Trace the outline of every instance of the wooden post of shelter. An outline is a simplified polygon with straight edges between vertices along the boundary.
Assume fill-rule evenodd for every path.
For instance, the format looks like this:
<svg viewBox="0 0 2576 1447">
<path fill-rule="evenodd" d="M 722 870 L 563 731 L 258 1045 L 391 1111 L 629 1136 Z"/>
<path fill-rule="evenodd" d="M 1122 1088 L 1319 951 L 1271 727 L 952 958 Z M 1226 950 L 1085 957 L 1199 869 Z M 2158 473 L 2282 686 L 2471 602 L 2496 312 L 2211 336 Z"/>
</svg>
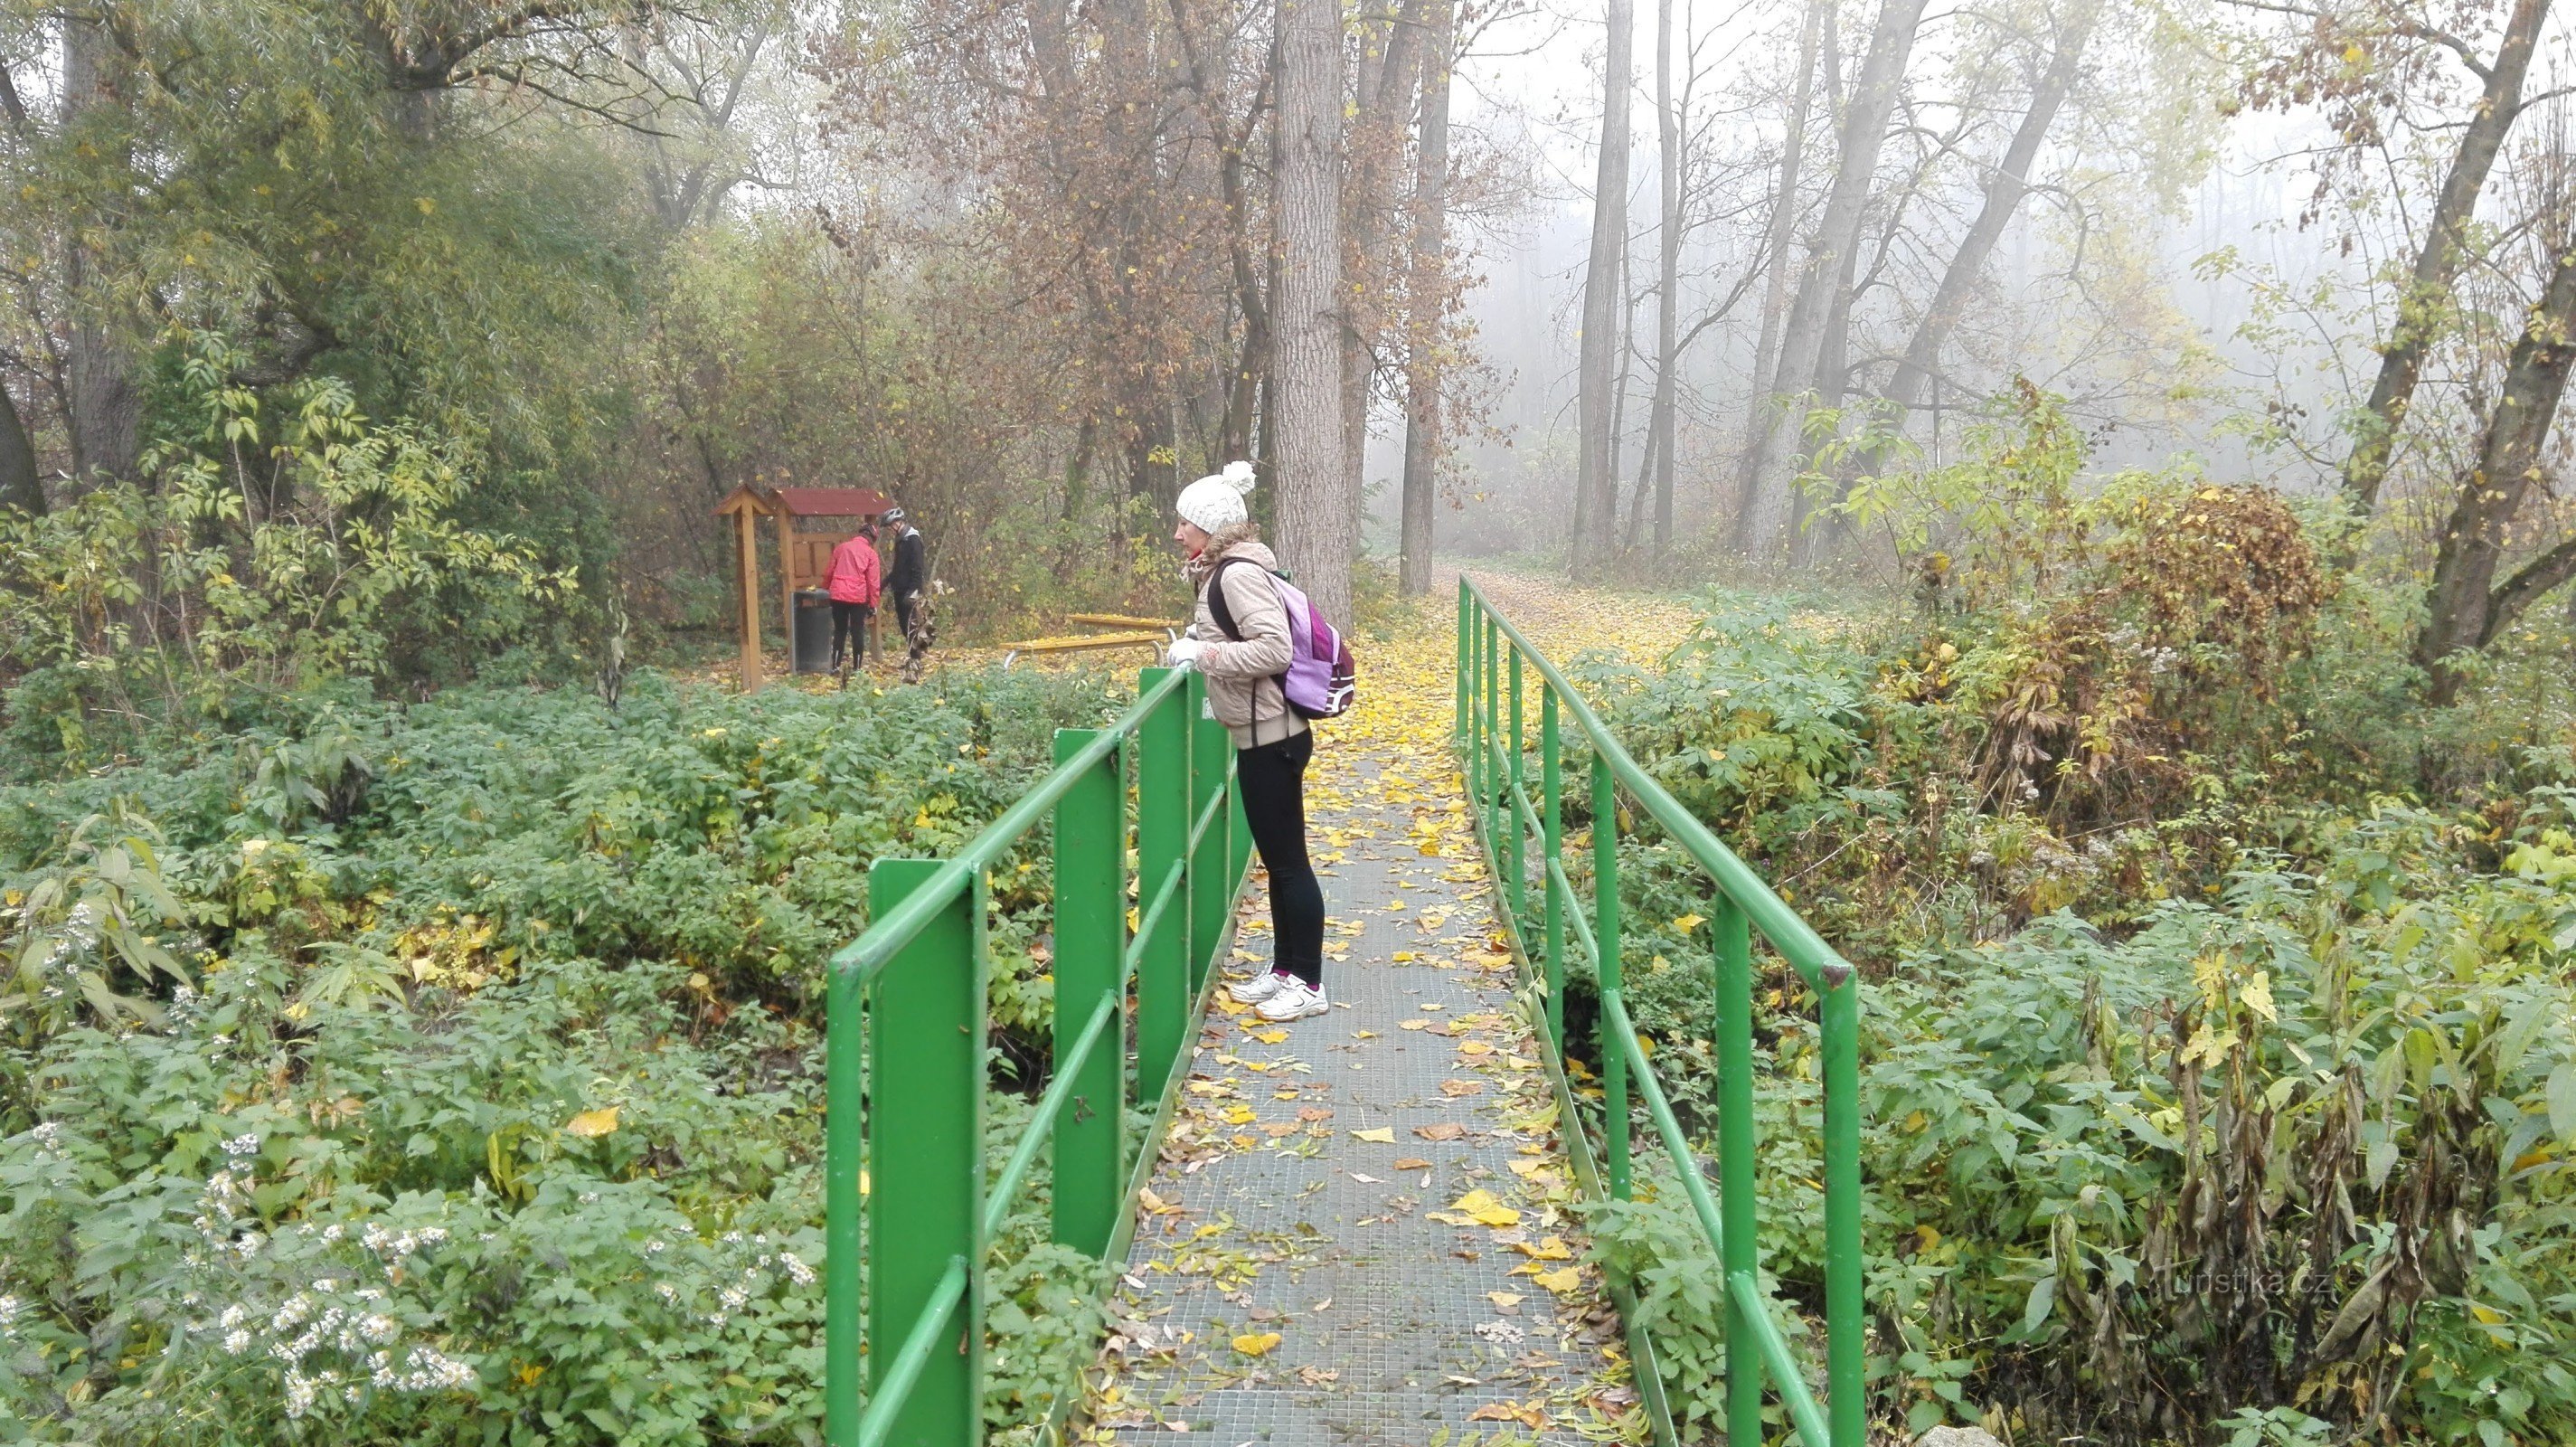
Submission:
<svg viewBox="0 0 2576 1447">
<path fill-rule="evenodd" d="M 734 534 L 740 619 L 740 676 L 743 692 L 757 691 L 761 683 L 761 653 L 758 575 L 757 519 L 771 510 L 760 492 L 748 486 L 739 486 L 714 509 L 719 516 L 729 516 Z"/>
<path fill-rule="evenodd" d="M 758 528 L 760 517 L 773 518 L 780 569 L 782 621 L 791 673 L 794 668 L 795 596 L 800 590 L 822 586 L 832 551 L 856 532 L 859 523 L 875 519 L 893 506 L 892 500 L 875 490 L 856 488 L 765 487 L 746 485 L 735 488 L 714 511 L 733 520 L 738 588 L 742 613 L 740 673 L 744 692 L 756 690 L 762 682 Z M 799 519 L 849 520 L 848 529 L 799 530 Z"/>
</svg>

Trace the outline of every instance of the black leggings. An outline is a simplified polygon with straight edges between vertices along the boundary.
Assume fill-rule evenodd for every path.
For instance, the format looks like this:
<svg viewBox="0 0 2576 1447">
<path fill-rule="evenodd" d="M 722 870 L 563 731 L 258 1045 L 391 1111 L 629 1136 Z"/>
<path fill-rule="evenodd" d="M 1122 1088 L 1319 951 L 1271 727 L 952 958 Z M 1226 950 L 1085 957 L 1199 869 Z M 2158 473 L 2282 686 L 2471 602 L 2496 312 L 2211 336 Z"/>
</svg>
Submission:
<svg viewBox="0 0 2576 1447">
<path fill-rule="evenodd" d="M 1274 936 L 1274 966 L 1313 987 L 1320 986 L 1325 910 L 1321 889 L 1308 855 L 1302 780 L 1313 750 L 1312 731 L 1302 731 L 1286 740 L 1238 750 L 1237 777 L 1240 797 L 1253 842 L 1268 873 Z"/>
<path fill-rule="evenodd" d="M 845 644 L 853 648 L 848 655 L 854 665 L 865 665 L 866 630 L 871 608 L 866 604 L 836 600 L 832 602 L 834 626 L 832 657 L 836 665 L 845 655 Z"/>
</svg>

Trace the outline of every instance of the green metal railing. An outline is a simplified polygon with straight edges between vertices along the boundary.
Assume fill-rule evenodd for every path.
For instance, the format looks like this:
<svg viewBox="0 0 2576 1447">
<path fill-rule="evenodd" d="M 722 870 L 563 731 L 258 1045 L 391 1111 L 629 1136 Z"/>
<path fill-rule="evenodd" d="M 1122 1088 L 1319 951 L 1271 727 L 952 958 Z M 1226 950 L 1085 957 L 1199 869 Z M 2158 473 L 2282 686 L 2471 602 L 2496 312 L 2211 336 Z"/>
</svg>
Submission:
<svg viewBox="0 0 2576 1447">
<path fill-rule="evenodd" d="M 1596 969 L 1599 991 L 1606 1193 L 1630 1197 L 1632 1082 L 1724 1275 L 1727 1291 L 1726 1424 L 1730 1443 L 1759 1444 L 1766 1378 L 1808 1447 L 1863 1447 L 1866 1425 L 1859 1135 L 1857 986 L 1851 967 L 1730 850 L 1638 766 L 1554 665 L 1464 576 L 1459 589 L 1455 737 L 1514 943 L 1543 986 L 1548 1035 L 1562 1063 L 1564 970 L 1569 926 Z M 1779 1305 L 1760 1287 L 1753 1071 L 1751 930 L 1757 930 L 1799 972 L 1819 1001 L 1825 1213 L 1826 1400 L 1820 1406 L 1778 1323 Z M 1714 933 L 1715 1055 L 1719 1074 L 1718 1189 L 1715 1197 L 1658 1081 L 1623 1000 L 1617 849 L 1620 792 L 1699 864 L 1717 888 L 1708 912 Z M 1588 921 L 1562 861 L 1561 719 L 1569 715 L 1592 752 L 1590 787 L 1594 892 Z M 1539 798 L 1534 804 L 1527 789 L 1524 668 L 1539 675 Z M 1526 938 L 1529 884 L 1527 848 L 1534 837 L 1542 854 L 1538 949 Z M 1649 1353 L 1640 1353 L 1640 1387 L 1659 1403 Z M 1579 1120 L 1569 1119 L 1569 1147 L 1583 1146 Z"/>
<path fill-rule="evenodd" d="M 1057 731 L 1054 770 L 950 859 L 877 859 L 870 871 L 871 928 L 832 959 L 828 975 L 825 1430 L 831 1447 L 968 1447 L 983 1440 L 984 1258 L 1041 1150 L 1053 1145 L 1051 1239 L 1103 1260 L 1124 1256 L 1136 1192 L 1147 1180 L 1251 850 L 1233 783 L 1234 752 L 1225 728 L 1204 715 L 1204 679 L 1194 670 L 1146 669 L 1135 704 L 1107 729 Z M 987 872 L 1042 819 L 1053 823 L 1055 1071 L 1016 1148 L 987 1190 L 985 1161 Z M 1154 1126 L 1131 1154 L 1127 1119 L 1130 1098 L 1161 1104 Z M 1127 861 L 1131 824 L 1137 859 L 1137 911 L 1130 929 Z M 1128 1078 L 1132 986 L 1134 1078 Z"/>
</svg>

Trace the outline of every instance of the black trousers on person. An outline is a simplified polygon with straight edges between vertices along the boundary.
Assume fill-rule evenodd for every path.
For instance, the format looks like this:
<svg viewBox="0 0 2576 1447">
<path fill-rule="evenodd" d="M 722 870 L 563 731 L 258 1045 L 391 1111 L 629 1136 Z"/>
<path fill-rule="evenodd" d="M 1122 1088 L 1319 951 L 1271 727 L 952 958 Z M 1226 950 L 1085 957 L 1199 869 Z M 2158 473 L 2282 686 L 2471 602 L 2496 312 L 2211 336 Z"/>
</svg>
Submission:
<svg viewBox="0 0 2576 1447">
<path fill-rule="evenodd" d="M 844 657 L 845 642 L 852 650 L 847 654 L 854 666 L 864 665 L 867 623 L 872 610 L 868 604 L 836 600 L 832 601 L 834 629 L 832 658 L 836 667 Z"/>
<path fill-rule="evenodd" d="M 1237 784 L 1249 830 L 1268 875 L 1274 935 L 1274 966 L 1311 986 L 1320 986 L 1325 910 L 1321 889 L 1308 854 L 1302 779 L 1313 750 L 1313 735 L 1309 729 L 1280 742 L 1239 749 L 1237 759 Z"/>
</svg>

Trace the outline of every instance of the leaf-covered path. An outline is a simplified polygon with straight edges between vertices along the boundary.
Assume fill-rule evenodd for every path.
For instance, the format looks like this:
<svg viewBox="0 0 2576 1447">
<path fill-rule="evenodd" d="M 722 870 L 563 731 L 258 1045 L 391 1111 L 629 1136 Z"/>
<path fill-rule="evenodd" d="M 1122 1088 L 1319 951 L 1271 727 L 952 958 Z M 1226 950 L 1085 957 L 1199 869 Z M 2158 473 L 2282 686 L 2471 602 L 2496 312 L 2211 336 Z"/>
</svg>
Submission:
<svg viewBox="0 0 2576 1447">
<path fill-rule="evenodd" d="M 1238 1444 L 1428 1443 L 1445 1427 L 1447 1440 L 1636 1441 L 1644 1432 L 1612 1316 L 1582 1255 L 1554 1103 L 1540 1055 L 1512 1001 L 1513 968 L 1491 915 L 1491 893 L 1448 744 L 1454 643 L 1438 591 L 1420 626 L 1364 648 L 1362 707 L 1323 730 L 1310 783 L 1310 823 L 1330 914 L 1326 965 L 1331 1014 L 1275 1028 L 1221 997 L 1212 1010 L 1137 1233 L 1092 1409 L 1094 1441 L 1144 1440 L 1177 1431 Z M 1531 580 L 1479 578 L 1554 657 L 1597 645 L 1659 653 L 1688 626 L 1683 610 Z M 1248 901 L 1230 970 L 1263 969 L 1270 954 L 1266 901 Z"/>
</svg>

